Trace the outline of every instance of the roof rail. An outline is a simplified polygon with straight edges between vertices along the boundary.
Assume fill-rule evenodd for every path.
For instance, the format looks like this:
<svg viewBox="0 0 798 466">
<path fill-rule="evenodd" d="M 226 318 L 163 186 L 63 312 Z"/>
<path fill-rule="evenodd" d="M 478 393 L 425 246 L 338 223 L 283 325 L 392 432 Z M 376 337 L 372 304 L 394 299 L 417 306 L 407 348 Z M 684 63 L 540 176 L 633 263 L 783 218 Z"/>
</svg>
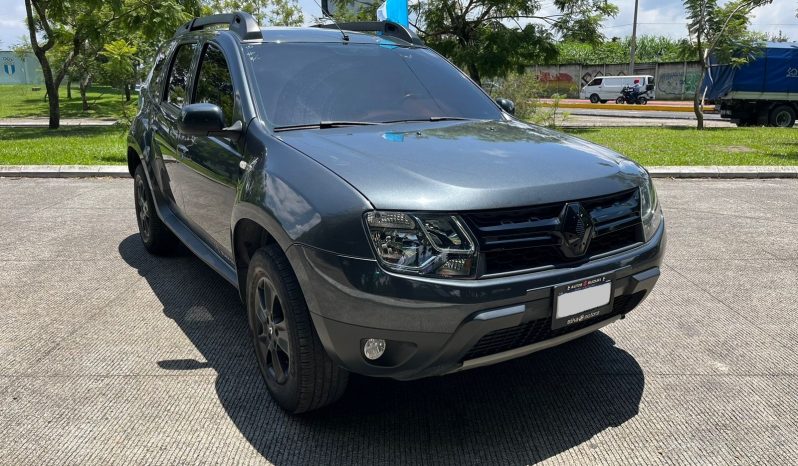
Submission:
<svg viewBox="0 0 798 466">
<path fill-rule="evenodd" d="M 207 26 L 220 25 L 229 25 L 229 30 L 238 35 L 242 40 L 262 39 L 262 33 L 259 25 L 253 16 L 245 12 L 236 12 L 234 13 L 209 15 L 195 18 L 181 26 L 175 33 L 175 37 L 194 31 L 205 29 Z"/>
<path fill-rule="evenodd" d="M 416 33 L 401 25 L 390 21 L 367 21 L 363 22 L 349 22 L 333 24 L 317 24 L 312 27 L 331 29 L 339 29 L 355 32 L 374 32 L 382 35 L 394 37 L 415 45 L 424 46 L 423 42 Z"/>
</svg>

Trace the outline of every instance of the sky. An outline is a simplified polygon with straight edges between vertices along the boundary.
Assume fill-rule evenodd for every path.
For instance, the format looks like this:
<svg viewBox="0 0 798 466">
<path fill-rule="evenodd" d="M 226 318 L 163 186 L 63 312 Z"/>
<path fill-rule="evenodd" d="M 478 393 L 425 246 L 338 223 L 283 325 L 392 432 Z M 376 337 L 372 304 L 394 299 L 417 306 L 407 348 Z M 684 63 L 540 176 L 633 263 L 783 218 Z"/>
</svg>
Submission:
<svg viewBox="0 0 798 466">
<path fill-rule="evenodd" d="M 678 38 L 687 36 L 682 0 L 640 0 L 638 19 L 638 35 L 662 35 Z M 759 31 L 775 34 L 780 30 L 793 41 L 798 41 L 798 20 L 795 15 L 798 4 L 797 0 L 774 0 L 772 4 L 755 10 L 752 16 L 752 29 Z M 0 50 L 6 50 L 19 41 L 19 37 L 27 34 L 23 21 L 25 15 L 24 0 L 0 0 Z M 617 16 L 604 22 L 604 34 L 608 37 L 624 37 L 631 34 L 634 6 L 634 0 L 610 0 L 621 9 Z M 313 0 L 299 0 L 307 22 L 310 23 L 314 18 L 319 16 L 320 8 Z M 544 6 L 552 4 L 551 0 L 541 0 Z"/>
</svg>

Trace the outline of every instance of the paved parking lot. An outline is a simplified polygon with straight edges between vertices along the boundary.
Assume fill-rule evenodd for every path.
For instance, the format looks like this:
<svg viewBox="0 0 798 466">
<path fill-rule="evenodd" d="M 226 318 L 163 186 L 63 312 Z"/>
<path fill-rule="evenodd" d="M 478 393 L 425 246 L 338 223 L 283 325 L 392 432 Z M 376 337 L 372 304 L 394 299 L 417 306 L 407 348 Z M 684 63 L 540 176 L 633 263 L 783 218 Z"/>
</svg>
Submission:
<svg viewBox="0 0 798 466">
<path fill-rule="evenodd" d="M 659 286 L 648 300 L 624 321 L 567 345 L 493 367 L 407 383 L 354 377 L 345 398 L 333 407 L 301 417 L 288 417 L 272 404 L 260 380 L 246 334 L 245 316 L 234 289 L 187 252 L 170 258 L 153 258 L 143 250 L 135 230 L 131 180 L 0 180 L 0 384 L 0 464 L 178 464 L 182 463 L 369 464 L 524 464 L 542 461 L 558 464 L 746 463 L 795 464 L 798 445 L 798 312 L 798 219 L 798 181 L 657 181 L 667 216 L 669 247 Z"/>
</svg>

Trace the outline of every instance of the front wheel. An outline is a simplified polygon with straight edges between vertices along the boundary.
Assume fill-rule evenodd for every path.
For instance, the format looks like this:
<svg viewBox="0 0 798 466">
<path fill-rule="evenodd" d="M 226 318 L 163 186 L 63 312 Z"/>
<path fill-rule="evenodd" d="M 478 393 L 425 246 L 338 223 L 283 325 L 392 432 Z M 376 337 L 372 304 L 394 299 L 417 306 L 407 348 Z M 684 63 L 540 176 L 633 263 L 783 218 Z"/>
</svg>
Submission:
<svg viewBox="0 0 798 466">
<path fill-rule="evenodd" d="M 600 100 L 599 96 L 596 94 L 592 94 L 590 97 L 590 102 L 593 104 L 597 104 Z"/>
<path fill-rule="evenodd" d="M 625 99 L 622 97 L 618 97 L 615 102 L 620 105 L 625 103 Z"/>
<path fill-rule="evenodd" d="M 336 365 L 326 353 L 315 330 L 304 298 L 295 275 L 283 252 L 278 245 L 273 244 L 257 250 L 250 262 L 247 278 L 246 299 L 249 323 L 259 369 L 267 387 L 273 398 L 280 407 L 291 413 L 300 413 L 316 409 L 335 402 L 344 392 L 348 379 L 348 373 Z"/>
</svg>

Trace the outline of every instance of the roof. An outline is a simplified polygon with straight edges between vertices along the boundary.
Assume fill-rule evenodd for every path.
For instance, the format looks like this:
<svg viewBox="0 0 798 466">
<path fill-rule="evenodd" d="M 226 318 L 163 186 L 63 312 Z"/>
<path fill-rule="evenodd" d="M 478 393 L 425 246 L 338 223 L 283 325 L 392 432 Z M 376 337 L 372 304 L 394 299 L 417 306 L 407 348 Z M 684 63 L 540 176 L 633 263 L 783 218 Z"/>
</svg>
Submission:
<svg viewBox="0 0 798 466">
<path fill-rule="evenodd" d="M 771 49 L 781 49 L 798 48 L 798 42 L 765 42 L 764 47 Z"/>
<path fill-rule="evenodd" d="M 415 33 L 404 26 L 390 21 L 372 21 L 320 24 L 310 28 L 282 27 L 273 27 L 262 29 L 252 15 L 242 11 L 237 12 L 209 15 L 192 19 L 177 29 L 174 38 L 199 31 L 215 32 L 213 26 L 227 25 L 230 32 L 243 40 L 250 41 L 279 42 L 316 42 L 338 43 L 344 41 L 348 43 L 360 43 L 385 44 L 386 40 L 396 45 L 411 44 L 423 46 L 423 43 Z"/>
</svg>

